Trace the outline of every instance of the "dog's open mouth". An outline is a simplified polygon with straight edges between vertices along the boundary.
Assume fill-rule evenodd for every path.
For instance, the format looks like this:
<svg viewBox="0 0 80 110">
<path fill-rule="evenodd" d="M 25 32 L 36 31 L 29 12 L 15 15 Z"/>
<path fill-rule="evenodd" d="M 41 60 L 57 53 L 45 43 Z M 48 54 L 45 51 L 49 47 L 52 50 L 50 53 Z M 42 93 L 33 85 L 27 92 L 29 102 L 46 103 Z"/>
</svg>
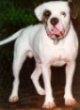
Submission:
<svg viewBox="0 0 80 110">
<path fill-rule="evenodd" d="M 64 29 L 60 29 L 56 27 L 54 27 L 50 29 L 46 29 L 47 34 L 50 38 L 54 39 L 58 39 L 59 40 L 63 38 L 64 36 L 65 30 Z"/>
</svg>

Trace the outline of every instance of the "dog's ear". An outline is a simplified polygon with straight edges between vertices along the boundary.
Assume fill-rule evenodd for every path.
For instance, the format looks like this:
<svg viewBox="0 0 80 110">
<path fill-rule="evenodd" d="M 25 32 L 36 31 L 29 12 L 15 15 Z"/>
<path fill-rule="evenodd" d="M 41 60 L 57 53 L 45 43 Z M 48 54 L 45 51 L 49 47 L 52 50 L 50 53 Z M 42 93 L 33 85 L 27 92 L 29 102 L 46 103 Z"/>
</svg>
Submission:
<svg viewBox="0 0 80 110">
<path fill-rule="evenodd" d="M 72 19 L 76 19 L 78 16 L 78 8 L 76 3 L 69 1 L 69 5 L 71 12 L 71 17 Z"/>
<path fill-rule="evenodd" d="M 42 21 L 43 17 L 44 5 L 43 3 L 42 5 L 40 5 L 34 9 L 34 12 L 39 21 Z"/>
</svg>

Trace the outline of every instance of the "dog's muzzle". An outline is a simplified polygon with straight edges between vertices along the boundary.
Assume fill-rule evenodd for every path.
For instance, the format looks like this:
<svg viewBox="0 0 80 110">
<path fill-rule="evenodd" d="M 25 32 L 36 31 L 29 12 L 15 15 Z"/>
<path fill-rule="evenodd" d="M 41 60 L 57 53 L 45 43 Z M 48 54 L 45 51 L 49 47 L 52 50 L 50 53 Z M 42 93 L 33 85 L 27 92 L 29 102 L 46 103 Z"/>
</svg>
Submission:
<svg viewBox="0 0 80 110">
<path fill-rule="evenodd" d="M 49 37 L 55 39 L 60 39 L 64 37 L 65 31 L 64 29 L 60 29 L 55 26 L 50 29 L 46 28 L 46 32 Z"/>
<path fill-rule="evenodd" d="M 49 28 L 50 27 L 46 26 L 46 32 L 48 36 L 49 37 L 54 40 L 56 39 L 58 41 L 61 39 L 63 39 L 65 34 L 65 29 L 59 24 L 55 25 L 53 27 L 53 25 Z"/>
</svg>

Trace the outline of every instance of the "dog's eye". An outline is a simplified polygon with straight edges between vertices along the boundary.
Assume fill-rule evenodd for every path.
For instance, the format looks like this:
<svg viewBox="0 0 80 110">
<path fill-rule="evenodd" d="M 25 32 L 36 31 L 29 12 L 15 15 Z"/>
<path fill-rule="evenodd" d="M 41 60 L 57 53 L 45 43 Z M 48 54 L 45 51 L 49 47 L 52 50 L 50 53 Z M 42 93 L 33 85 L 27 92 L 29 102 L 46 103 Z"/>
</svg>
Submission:
<svg viewBox="0 0 80 110">
<path fill-rule="evenodd" d="M 61 16 L 62 14 L 65 18 L 66 17 L 66 13 L 65 12 L 61 12 Z"/>
<path fill-rule="evenodd" d="M 52 13 L 48 10 L 47 10 L 43 13 L 43 17 L 44 16 L 48 18 L 51 14 Z"/>
</svg>

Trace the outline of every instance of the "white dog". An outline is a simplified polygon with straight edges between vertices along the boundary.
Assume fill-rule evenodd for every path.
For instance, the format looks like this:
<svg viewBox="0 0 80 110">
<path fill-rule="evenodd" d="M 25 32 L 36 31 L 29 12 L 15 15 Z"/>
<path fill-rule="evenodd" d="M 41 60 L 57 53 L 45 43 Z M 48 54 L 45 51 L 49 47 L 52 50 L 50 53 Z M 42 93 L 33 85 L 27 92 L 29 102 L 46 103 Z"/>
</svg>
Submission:
<svg viewBox="0 0 80 110">
<path fill-rule="evenodd" d="M 36 67 L 34 71 L 31 76 L 31 78 L 35 87 L 37 91 L 40 95 L 45 95 L 45 100 L 43 106 L 45 108 L 51 108 L 55 106 L 54 97 L 53 99 L 51 84 L 51 74 L 50 67 L 51 65 L 56 66 L 61 66 L 65 64 L 66 64 L 65 70 L 66 72 L 66 81 L 64 99 L 65 97 L 65 104 L 68 105 L 72 105 L 76 104 L 76 102 L 72 94 L 72 82 L 76 64 L 76 59 L 78 51 L 78 41 L 77 36 L 71 21 L 70 18 L 70 10 L 69 3 L 66 1 L 51 1 L 53 2 L 48 2 L 43 4 L 39 6 L 35 9 L 35 14 L 38 19 L 38 20 L 43 22 L 42 24 L 34 25 L 35 26 L 32 25 L 26 28 L 24 28 L 19 31 L 13 35 L 9 38 L 2 41 L 0 41 L 0 45 L 2 45 L 10 42 L 16 39 L 17 38 L 16 42 L 15 43 L 14 52 L 13 71 L 14 78 L 13 87 L 11 95 L 9 99 L 10 102 L 15 102 L 19 99 L 18 95 L 19 79 L 19 74 L 23 63 L 26 57 L 30 57 L 34 56 L 36 63 Z M 45 90 L 40 86 L 39 82 L 39 78 L 41 74 L 43 75 Z"/>
</svg>

